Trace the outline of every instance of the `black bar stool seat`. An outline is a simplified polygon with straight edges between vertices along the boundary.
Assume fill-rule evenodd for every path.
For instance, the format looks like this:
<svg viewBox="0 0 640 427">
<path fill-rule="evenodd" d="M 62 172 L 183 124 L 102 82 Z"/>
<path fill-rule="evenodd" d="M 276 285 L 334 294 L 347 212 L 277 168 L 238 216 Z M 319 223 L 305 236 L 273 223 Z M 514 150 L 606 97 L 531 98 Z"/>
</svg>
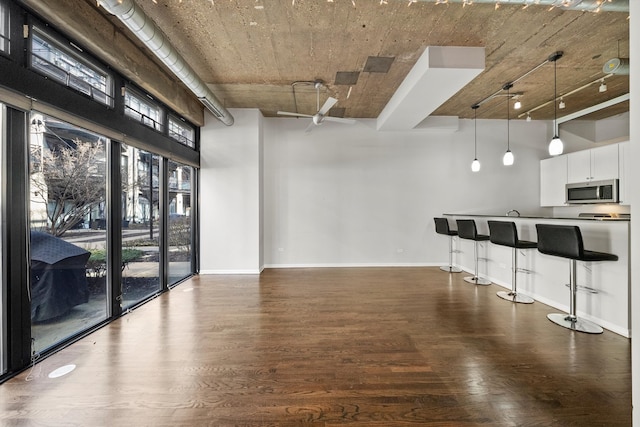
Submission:
<svg viewBox="0 0 640 427">
<path fill-rule="evenodd" d="M 570 289 L 571 297 L 569 314 L 559 313 L 552 313 L 547 315 L 548 319 L 557 324 L 566 328 L 587 333 L 602 333 L 603 329 L 598 325 L 585 319 L 579 319 L 576 315 L 576 305 L 577 283 L 576 279 L 577 269 L 577 261 L 589 262 L 610 261 L 618 261 L 618 255 L 602 252 L 585 250 L 579 226 L 570 226 L 546 224 L 536 224 L 538 236 L 538 251 L 544 254 L 566 258 L 571 260 L 570 277 Z"/>
<path fill-rule="evenodd" d="M 490 241 L 495 244 L 512 248 L 512 290 L 508 292 L 506 291 L 498 291 L 497 294 L 500 298 L 518 303 L 533 303 L 534 299 L 528 296 L 517 293 L 517 272 L 528 272 L 530 271 L 518 268 L 518 259 L 517 255 L 519 249 L 534 249 L 538 246 L 536 242 L 523 240 L 519 240 L 516 226 L 514 222 L 489 220 L 488 224 L 490 231 Z"/>
<path fill-rule="evenodd" d="M 451 230 L 448 222 L 447 218 L 438 218 L 434 218 L 435 226 L 436 233 L 449 236 L 449 266 L 441 266 L 440 269 L 452 273 L 458 273 L 462 271 L 460 267 L 453 266 L 452 261 L 453 247 L 452 249 L 453 238 L 459 235 L 457 230 Z"/>
<path fill-rule="evenodd" d="M 458 232 L 458 236 L 463 239 L 472 240 L 474 241 L 474 255 L 475 267 L 474 276 L 465 277 L 464 280 L 477 285 L 491 285 L 490 281 L 484 278 L 478 277 L 478 242 L 490 240 L 488 235 L 482 235 L 477 233 L 476 225 L 474 220 L 462 219 L 456 220 Z"/>
</svg>

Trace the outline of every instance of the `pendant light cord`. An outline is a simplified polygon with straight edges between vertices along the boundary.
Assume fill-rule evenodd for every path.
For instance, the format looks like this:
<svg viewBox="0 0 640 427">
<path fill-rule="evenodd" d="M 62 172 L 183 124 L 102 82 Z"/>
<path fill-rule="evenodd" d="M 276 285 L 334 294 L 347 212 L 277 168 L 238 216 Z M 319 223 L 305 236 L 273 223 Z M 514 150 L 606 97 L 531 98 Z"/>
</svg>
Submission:
<svg viewBox="0 0 640 427">
<path fill-rule="evenodd" d="M 478 106 L 475 106 L 471 108 L 475 109 L 474 110 L 474 159 L 477 159 L 477 110 Z"/>
<path fill-rule="evenodd" d="M 510 101 L 509 90 L 511 86 L 507 86 L 507 137 L 507 141 L 508 145 L 507 146 L 507 151 L 510 151 Z"/>
<path fill-rule="evenodd" d="M 554 61 L 554 136 L 558 136 L 557 121 L 557 57 Z"/>
</svg>

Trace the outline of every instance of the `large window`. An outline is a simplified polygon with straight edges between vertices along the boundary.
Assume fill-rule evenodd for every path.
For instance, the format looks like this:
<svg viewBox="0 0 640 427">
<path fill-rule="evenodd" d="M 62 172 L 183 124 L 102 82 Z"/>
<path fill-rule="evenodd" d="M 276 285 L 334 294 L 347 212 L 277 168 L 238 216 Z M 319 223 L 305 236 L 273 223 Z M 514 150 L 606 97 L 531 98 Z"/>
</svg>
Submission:
<svg viewBox="0 0 640 427">
<path fill-rule="evenodd" d="M 68 47 L 50 35 L 36 27 L 32 27 L 31 44 L 31 66 L 36 70 L 54 79 L 63 84 L 87 95 L 93 99 L 108 106 L 113 106 L 113 79 L 110 74 L 81 54 L 81 49 L 70 42 Z"/>
<path fill-rule="evenodd" d="M 35 112 L 30 115 L 30 162 L 29 166 L 30 188 L 28 197 L 30 202 L 30 290 L 32 333 L 35 352 L 41 352 L 108 318 L 106 229 L 108 210 L 106 197 L 107 179 L 106 153 L 108 142 L 106 138 L 60 120 Z"/>
<path fill-rule="evenodd" d="M 134 305 L 161 290 L 160 271 L 160 187 L 159 168 L 161 161 L 160 156 L 123 144 L 121 155 L 122 205 L 123 218 L 122 225 L 122 307 L 126 309 Z"/>
<path fill-rule="evenodd" d="M 170 285 L 190 275 L 192 271 L 192 222 L 191 209 L 193 168 L 170 160 L 168 164 L 169 184 L 169 197 L 168 204 L 169 208 L 168 231 L 168 284 Z"/>
</svg>

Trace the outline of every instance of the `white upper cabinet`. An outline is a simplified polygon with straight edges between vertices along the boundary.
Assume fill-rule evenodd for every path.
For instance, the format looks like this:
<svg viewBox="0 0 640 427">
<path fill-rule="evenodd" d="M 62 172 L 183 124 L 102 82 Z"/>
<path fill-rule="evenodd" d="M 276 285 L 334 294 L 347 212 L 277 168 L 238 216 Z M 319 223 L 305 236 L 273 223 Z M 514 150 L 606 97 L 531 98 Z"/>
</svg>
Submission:
<svg viewBox="0 0 640 427">
<path fill-rule="evenodd" d="M 596 181 L 619 178 L 619 155 L 618 144 L 614 144 L 572 153 L 567 155 L 567 182 L 572 183 L 592 181 Z"/>
<path fill-rule="evenodd" d="M 558 156 L 546 159 L 540 161 L 540 205 L 544 207 L 559 206 L 564 206 L 566 203 L 565 186 L 567 182 L 567 155 Z"/>
</svg>

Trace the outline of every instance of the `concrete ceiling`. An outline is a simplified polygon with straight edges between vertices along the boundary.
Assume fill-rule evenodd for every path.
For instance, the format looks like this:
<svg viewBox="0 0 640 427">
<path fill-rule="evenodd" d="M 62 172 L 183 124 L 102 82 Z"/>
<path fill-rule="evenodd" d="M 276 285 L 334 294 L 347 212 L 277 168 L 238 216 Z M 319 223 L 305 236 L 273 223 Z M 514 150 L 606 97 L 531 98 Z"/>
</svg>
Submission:
<svg viewBox="0 0 640 427">
<path fill-rule="evenodd" d="M 461 3 L 437 4 L 432 0 L 409 3 L 405 0 L 388 0 L 386 4 L 373 0 L 136 0 L 227 108 L 259 108 L 265 116 L 273 116 L 279 110 L 312 114 L 316 111 L 316 92 L 311 82 L 318 79 L 324 81 L 320 103 L 330 95 L 340 100 L 329 115 L 357 118 L 377 118 L 427 46 L 485 47 L 485 70 L 433 111 L 433 115 L 473 118 L 472 105 L 499 91 L 506 83 L 516 80 L 542 63 L 555 51 L 564 51 L 564 56 L 557 61 L 557 86 L 559 96 L 606 76 L 602 70 L 604 63 L 613 57 L 629 57 L 629 12 L 594 12 L 561 9 L 532 4 L 523 9 L 523 0 L 510 0 L 516 5 L 474 4 L 463 7 Z M 553 63 L 547 63 L 514 84 L 511 93 L 519 93 L 523 106 L 519 111 L 511 110 L 511 118 L 526 118 L 522 113 L 546 103 L 530 114 L 535 119 L 553 119 Z M 558 111 L 558 118 L 629 93 L 628 75 L 609 75 L 606 80 L 607 92 L 598 92 L 599 81 L 563 99 L 567 108 Z M 507 104 L 505 96 L 498 96 L 482 104 L 477 118 L 506 118 Z M 588 116 L 595 120 L 628 111 L 629 103 L 624 102 Z M 434 85 L 448 85 L 447 77 L 442 75 Z M 96 7 L 96 0 L 85 0 Z"/>
</svg>

